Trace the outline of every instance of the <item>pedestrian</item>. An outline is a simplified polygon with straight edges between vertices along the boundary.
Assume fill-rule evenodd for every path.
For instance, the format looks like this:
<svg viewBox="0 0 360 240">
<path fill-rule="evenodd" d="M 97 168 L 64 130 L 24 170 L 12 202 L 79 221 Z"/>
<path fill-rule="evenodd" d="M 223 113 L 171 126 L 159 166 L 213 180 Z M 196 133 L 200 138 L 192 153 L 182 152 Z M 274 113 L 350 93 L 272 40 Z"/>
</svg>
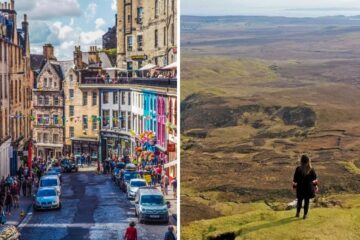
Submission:
<svg viewBox="0 0 360 240">
<path fill-rule="evenodd" d="M 135 222 L 131 221 L 133 222 L 130 222 L 129 226 L 126 230 L 124 238 L 124 240 L 135 240 L 139 239 L 137 237 L 137 231 L 135 227 Z"/>
<path fill-rule="evenodd" d="M 6 211 L 5 209 L 7 215 L 11 215 L 11 211 L 13 204 L 13 199 L 10 191 L 7 192 L 5 203 L 6 209 Z"/>
<path fill-rule="evenodd" d="M 174 232 L 174 228 L 171 224 L 168 228 L 168 230 L 165 234 L 164 240 L 176 240 L 176 238 Z"/>
<path fill-rule="evenodd" d="M 26 197 L 27 187 L 27 180 L 24 178 L 22 182 L 22 188 L 23 196 Z"/>
<path fill-rule="evenodd" d="M 19 185 L 17 181 L 16 180 L 10 190 L 13 200 L 13 202 L 14 208 L 18 208 L 19 206 L 19 200 L 18 189 L 18 185 Z"/>
<path fill-rule="evenodd" d="M 6 221 L 6 216 L 2 206 L 0 206 L 0 225 L 4 225 L 5 224 L 7 220 Z"/>
<path fill-rule="evenodd" d="M 177 181 L 176 176 L 171 183 L 173 191 L 173 195 L 175 199 L 177 195 Z"/>
<path fill-rule="evenodd" d="M 169 182 L 169 178 L 165 173 L 164 178 L 164 191 L 165 195 L 168 195 L 168 190 Z"/>
<path fill-rule="evenodd" d="M 32 188 L 33 180 L 30 176 L 27 181 L 27 185 L 28 195 L 30 198 L 32 194 Z"/>
<path fill-rule="evenodd" d="M 304 212 L 303 219 L 306 219 L 307 217 L 309 206 L 309 200 L 315 197 L 315 194 L 318 190 L 318 183 L 317 176 L 315 171 L 312 167 L 310 158 L 306 155 L 302 155 L 300 161 L 301 165 L 297 167 L 294 174 L 293 183 L 293 188 L 296 189 L 297 202 L 297 206 L 296 217 L 299 217 L 302 206 L 302 202 L 304 201 Z"/>
</svg>

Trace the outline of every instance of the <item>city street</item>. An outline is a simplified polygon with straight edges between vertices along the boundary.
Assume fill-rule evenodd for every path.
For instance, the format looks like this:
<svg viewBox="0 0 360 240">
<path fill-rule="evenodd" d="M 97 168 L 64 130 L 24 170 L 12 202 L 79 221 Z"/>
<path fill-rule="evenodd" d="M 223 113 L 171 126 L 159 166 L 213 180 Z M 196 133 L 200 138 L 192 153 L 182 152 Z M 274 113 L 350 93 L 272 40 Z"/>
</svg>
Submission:
<svg viewBox="0 0 360 240">
<path fill-rule="evenodd" d="M 167 225 L 163 224 L 138 224 L 134 212 L 134 206 L 111 180 L 109 176 L 97 175 L 93 172 L 81 172 L 77 173 L 63 174 L 62 195 L 62 210 L 56 211 L 30 212 L 20 226 L 23 239 L 52 240 L 58 240 L 62 239 L 71 240 L 94 239 L 98 240 L 105 239 L 123 239 L 123 234 L 130 221 L 135 221 L 137 224 L 139 239 L 146 240 L 163 239 L 165 233 L 167 229 Z"/>
</svg>

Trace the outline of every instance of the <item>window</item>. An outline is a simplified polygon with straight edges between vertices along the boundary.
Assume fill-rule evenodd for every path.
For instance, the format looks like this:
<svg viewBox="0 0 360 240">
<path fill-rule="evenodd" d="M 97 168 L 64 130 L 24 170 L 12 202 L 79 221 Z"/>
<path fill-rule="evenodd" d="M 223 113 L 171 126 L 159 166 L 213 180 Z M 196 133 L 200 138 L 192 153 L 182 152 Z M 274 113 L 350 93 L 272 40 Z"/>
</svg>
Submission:
<svg viewBox="0 0 360 240">
<path fill-rule="evenodd" d="M 38 105 L 43 105 L 44 104 L 44 100 L 43 96 L 38 96 Z"/>
<path fill-rule="evenodd" d="M 57 83 L 58 82 L 54 81 L 54 88 L 57 88 Z"/>
<path fill-rule="evenodd" d="M 46 87 L 47 89 L 48 83 L 48 79 L 46 78 L 44 78 L 44 85 L 43 83 L 45 89 Z"/>
<path fill-rule="evenodd" d="M 58 125 L 59 123 L 59 119 L 58 115 L 53 115 L 53 119 L 54 125 Z"/>
<path fill-rule="evenodd" d="M 45 105 L 50 105 L 49 97 L 47 95 L 45 98 Z"/>
<path fill-rule="evenodd" d="M 43 115 L 43 124 L 44 124 L 48 125 L 50 122 L 50 116 L 46 114 L 47 115 Z"/>
<path fill-rule="evenodd" d="M 55 107 L 56 106 L 60 105 L 59 104 L 59 98 L 58 97 L 54 97 L 53 99 Z"/>
<path fill-rule="evenodd" d="M 163 45 L 166 46 L 166 27 L 164 27 L 163 30 Z"/>
<path fill-rule="evenodd" d="M 155 0 L 155 17 L 156 19 L 159 15 L 159 0 Z"/>
<path fill-rule="evenodd" d="M 128 105 L 131 105 L 131 92 L 128 92 Z"/>
<path fill-rule="evenodd" d="M 70 99 L 73 99 L 74 97 L 74 89 L 69 89 L 69 93 Z"/>
<path fill-rule="evenodd" d="M 109 93 L 108 92 L 104 92 L 103 95 L 103 104 L 108 104 L 109 102 Z"/>
<path fill-rule="evenodd" d="M 52 78 L 49 78 L 49 88 L 52 88 Z"/>
<path fill-rule="evenodd" d="M 143 22 L 143 13 L 144 15 L 143 7 L 138 7 L 137 10 L 137 23 L 140 24 Z"/>
<path fill-rule="evenodd" d="M 83 106 L 86 106 L 88 103 L 88 96 L 87 92 L 83 92 Z"/>
<path fill-rule="evenodd" d="M 70 75 L 69 76 L 71 83 L 73 80 L 73 75 L 72 74 Z"/>
<path fill-rule="evenodd" d="M 74 127 L 70 127 L 69 130 L 70 139 L 71 138 L 75 137 L 74 136 Z"/>
<path fill-rule="evenodd" d="M 127 104 L 125 102 L 125 99 L 126 95 L 125 97 L 126 92 L 121 92 L 121 97 L 122 101 L 121 99 L 121 104 L 123 105 Z"/>
<path fill-rule="evenodd" d="M 92 104 L 93 106 L 97 105 L 97 92 L 93 92 L 92 95 Z"/>
<path fill-rule="evenodd" d="M 74 106 L 69 106 L 69 113 L 70 117 L 74 116 Z"/>
<path fill-rule="evenodd" d="M 157 49 L 158 45 L 158 30 L 155 30 L 154 34 L 155 32 L 155 43 L 154 45 Z"/>
<path fill-rule="evenodd" d="M 110 122 L 110 111 L 108 110 L 103 110 L 103 127 L 108 127 Z"/>
<path fill-rule="evenodd" d="M 127 39 L 127 49 L 128 51 L 132 51 L 133 44 L 133 40 L 132 36 L 128 36 Z"/>
<path fill-rule="evenodd" d="M 44 133 L 43 136 L 44 143 L 48 143 L 49 141 L 49 134 L 48 133 Z"/>
<path fill-rule="evenodd" d="M 41 135 L 41 133 L 38 133 L 37 136 L 37 142 L 40 143 L 42 142 Z"/>
<path fill-rule="evenodd" d="M 143 36 L 142 35 L 138 35 L 137 37 L 138 51 L 142 51 L 143 49 Z"/>
<path fill-rule="evenodd" d="M 114 104 L 118 104 L 118 92 L 113 92 L 113 102 Z"/>
<path fill-rule="evenodd" d="M 120 117 L 121 123 L 121 127 L 122 129 L 126 129 L 126 121 L 125 123 L 126 116 L 126 112 L 122 111 L 121 114 L 121 119 Z"/>
<path fill-rule="evenodd" d="M 59 139 L 59 135 L 58 134 L 54 134 L 53 137 L 53 142 L 54 144 L 58 143 Z"/>
<path fill-rule="evenodd" d="M 131 112 L 128 112 L 128 130 L 132 129 L 131 128 Z"/>
<path fill-rule="evenodd" d="M 83 130 L 87 130 L 88 128 L 88 116 L 87 115 L 83 115 L 82 122 L 83 120 Z"/>
<path fill-rule="evenodd" d="M 96 116 L 92 116 L 92 130 L 96 130 L 97 128 L 97 117 Z"/>
<path fill-rule="evenodd" d="M 117 111 L 113 111 L 113 120 L 112 118 L 113 122 L 113 128 L 118 128 L 119 126 L 119 112 Z"/>
</svg>

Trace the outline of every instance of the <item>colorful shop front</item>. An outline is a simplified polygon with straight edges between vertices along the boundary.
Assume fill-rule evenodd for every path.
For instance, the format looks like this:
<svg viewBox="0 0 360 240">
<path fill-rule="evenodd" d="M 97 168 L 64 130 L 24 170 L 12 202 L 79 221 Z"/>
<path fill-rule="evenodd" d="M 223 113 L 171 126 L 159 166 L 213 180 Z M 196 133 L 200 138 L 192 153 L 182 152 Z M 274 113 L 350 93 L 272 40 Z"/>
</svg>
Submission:
<svg viewBox="0 0 360 240">
<path fill-rule="evenodd" d="M 131 156 L 132 152 L 133 147 L 134 148 L 135 144 L 135 140 L 131 137 L 129 133 L 125 132 L 119 132 L 108 130 L 110 131 L 101 131 L 100 146 L 101 160 L 103 161 L 109 158 L 112 159 L 116 159 L 121 158 L 127 156 Z"/>
</svg>

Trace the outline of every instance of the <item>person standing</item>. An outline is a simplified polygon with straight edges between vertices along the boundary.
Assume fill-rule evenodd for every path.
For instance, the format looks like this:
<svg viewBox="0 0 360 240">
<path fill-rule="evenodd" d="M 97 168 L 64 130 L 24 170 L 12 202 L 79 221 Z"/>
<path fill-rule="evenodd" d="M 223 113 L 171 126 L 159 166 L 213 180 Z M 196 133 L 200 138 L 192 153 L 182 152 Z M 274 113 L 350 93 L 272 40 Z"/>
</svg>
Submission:
<svg viewBox="0 0 360 240">
<path fill-rule="evenodd" d="M 22 187 L 23 196 L 26 197 L 27 187 L 27 179 L 24 178 L 22 181 L 22 185 L 21 183 Z"/>
<path fill-rule="evenodd" d="M 13 204 L 13 198 L 10 191 L 8 191 L 6 197 L 5 203 L 6 209 L 6 213 L 7 215 L 11 215 L 11 211 Z"/>
<path fill-rule="evenodd" d="M 139 239 L 137 237 L 137 229 L 135 227 L 135 222 L 132 221 L 129 225 L 129 227 L 127 228 L 125 233 L 124 240 L 135 240 Z"/>
<path fill-rule="evenodd" d="M 168 195 L 168 190 L 169 182 L 169 178 L 165 173 L 164 178 L 164 191 L 165 195 Z"/>
<path fill-rule="evenodd" d="M 176 240 L 176 238 L 174 232 L 174 228 L 171 224 L 168 228 L 168 230 L 165 234 L 164 240 Z"/>
<path fill-rule="evenodd" d="M 173 191 L 173 195 L 175 199 L 177 195 L 177 183 L 176 176 L 171 183 Z"/>
<path fill-rule="evenodd" d="M 309 203 L 310 199 L 315 197 L 315 194 L 318 190 L 318 181 L 317 176 L 315 171 L 312 167 L 310 158 L 306 155 L 302 155 L 300 161 L 301 165 L 296 168 L 293 179 L 293 188 L 296 189 L 297 202 L 297 206 L 296 217 L 299 217 L 302 206 L 302 202 L 304 201 L 304 212 L 303 219 L 307 218 L 309 207 Z"/>
</svg>

